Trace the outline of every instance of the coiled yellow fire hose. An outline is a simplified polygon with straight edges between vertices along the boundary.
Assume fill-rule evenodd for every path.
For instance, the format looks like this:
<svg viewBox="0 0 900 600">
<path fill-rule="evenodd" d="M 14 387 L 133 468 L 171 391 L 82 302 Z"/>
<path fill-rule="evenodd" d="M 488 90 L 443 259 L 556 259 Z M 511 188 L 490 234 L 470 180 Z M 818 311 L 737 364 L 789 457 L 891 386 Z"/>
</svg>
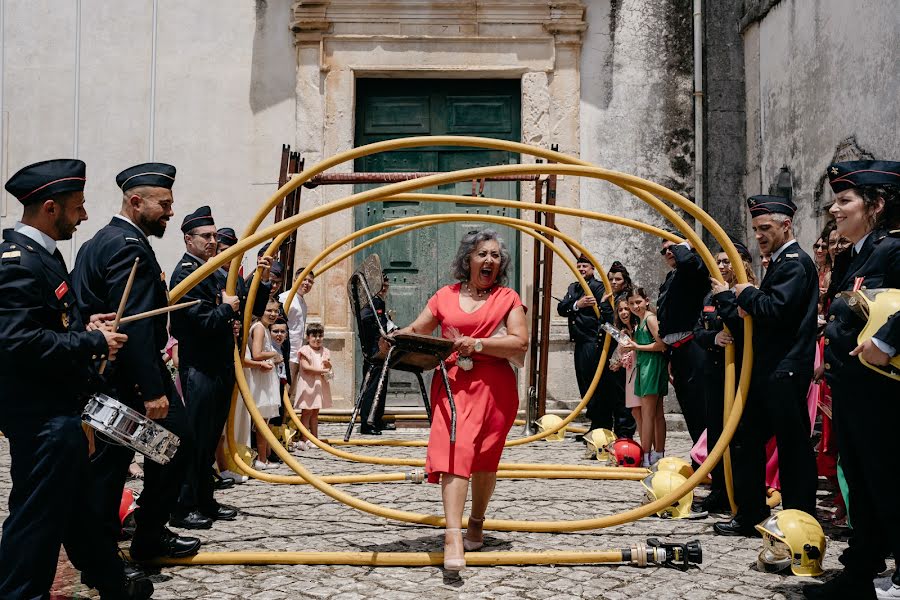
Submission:
<svg viewBox="0 0 900 600">
<path fill-rule="evenodd" d="M 722 245 L 736 267 L 738 281 L 746 281 L 746 276 L 733 246 L 719 226 L 690 202 L 665 188 L 638 178 L 587 166 L 557 165 L 518 165 L 498 167 L 488 167 L 426 177 L 410 182 L 403 182 L 364 192 L 293 217 L 257 233 L 253 233 L 263 218 L 284 195 L 314 175 L 342 162 L 377 151 L 431 144 L 476 146 L 529 153 L 552 160 L 583 163 L 561 154 L 510 142 L 442 136 L 382 142 L 354 150 L 329 159 L 295 177 L 273 197 L 251 226 L 249 235 L 199 270 L 173 291 L 173 301 L 229 259 L 238 262 L 244 251 L 265 240 L 324 215 L 368 201 L 379 200 L 401 192 L 457 181 L 463 181 L 501 173 L 574 175 L 605 179 L 623 187 L 629 186 L 658 195 L 691 214 L 705 225 Z M 746 319 L 745 352 L 740 384 L 720 440 L 710 452 L 710 459 L 683 485 L 667 496 L 651 504 L 609 517 L 566 522 L 487 521 L 484 527 L 491 529 L 541 531 L 559 531 L 615 525 L 651 514 L 680 497 L 705 477 L 721 456 L 734 432 L 741 414 L 752 362 L 751 322 Z M 433 515 L 419 515 L 386 509 L 362 502 L 333 488 L 310 473 L 277 444 L 272 445 L 290 467 L 310 481 L 316 487 L 330 496 L 357 508 L 392 518 L 413 517 L 415 522 L 440 525 L 444 519 Z M 236 352 L 235 357 L 238 386 L 246 393 L 246 384 L 240 365 L 240 357 Z M 731 385 L 726 384 L 726 407 L 733 391 L 733 351 L 726 358 L 731 367 Z M 258 426 L 264 423 L 249 397 L 248 408 Z M 594 213 L 577 209 L 566 209 L 575 211 L 574 216 L 597 218 Z M 229 276 L 229 288 L 233 291 L 237 269 L 233 268 Z M 709 253 L 701 242 L 693 241 L 701 255 Z M 517 208 L 526 208 L 525 203 L 518 203 Z M 545 206 L 542 210 L 559 209 Z M 690 240 L 690 231 L 683 231 Z M 264 434 L 272 435 L 263 427 Z"/>
</svg>

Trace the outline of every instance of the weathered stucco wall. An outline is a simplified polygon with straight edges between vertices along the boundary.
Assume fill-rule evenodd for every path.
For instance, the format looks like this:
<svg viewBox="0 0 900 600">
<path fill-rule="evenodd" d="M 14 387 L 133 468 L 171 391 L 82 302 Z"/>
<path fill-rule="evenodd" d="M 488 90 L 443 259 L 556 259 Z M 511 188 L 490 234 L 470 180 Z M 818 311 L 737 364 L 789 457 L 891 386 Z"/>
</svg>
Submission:
<svg viewBox="0 0 900 600">
<path fill-rule="evenodd" d="M 588 26 L 582 58 L 581 140 L 582 157 L 603 167 L 636 175 L 664 185 L 689 198 L 693 195 L 692 23 L 689 3 L 673 1 L 647 3 L 637 0 L 612 0 L 592 3 L 588 11 Z M 582 225 L 583 241 L 607 264 L 619 259 L 628 268 L 637 284 L 645 286 L 653 297 L 665 271 L 657 240 L 649 235 L 590 220 Z M 652 209 L 630 195 L 605 182 L 584 180 L 581 185 L 582 208 L 633 218 L 656 225 L 663 225 L 663 219 Z"/>
<path fill-rule="evenodd" d="M 799 207 L 797 218 L 801 245 L 809 252 L 823 222 L 822 209 L 830 202 L 831 192 L 824 180 L 827 165 L 835 159 L 850 160 L 865 152 L 876 158 L 896 160 L 900 155 L 897 125 L 900 120 L 900 79 L 896 78 L 900 55 L 897 39 L 900 28 L 900 13 L 892 0 L 866 0 L 849 3 L 841 0 L 783 0 L 766 11 L 760 20 L 749 23 L 744 30 L 745 68 L 747 75 L 747 169 L 745 184 L 747 194 L 766 192 L 783 165 L 792 172 L 794 200 Z"/>
<path fill-rule="evenodd" d="M 96 0 L 57 3 L 49 0 L 0 0 L 2 58 L 0 142 L 0 176 L 4 181 L 23 165 L 50 158 L 75 156 L 87 162 L 87 204 L 90 220 L 81 225 L 74 240 L 60 245 L 71 265 L 78 245 L 106 223 L 120 207 L 121 195 L 113 180 L 117 172 L 133 164 L 153 160 L 170 162 L 179 169 L 174 189 L 176 214 L 164 239 L 153 242 L 162 268 L 169 273 L 184 250 L 179 228 L 183 216 L 202 204 L 209 204 L 219 226 L 230 225 L 240 232 L 260 205 L 276 188 L 281 143 L 294 143 L 296 56 L 289 28 L 291 0 L 265 0 L 229 4 L 229 10 L 214 10 L 202 3 L 160 0 L 122 4 Z M 0 200 L 0 226 L 9 228 L 21 215 L 21 205 L 4 191 Z"/>
</svg>

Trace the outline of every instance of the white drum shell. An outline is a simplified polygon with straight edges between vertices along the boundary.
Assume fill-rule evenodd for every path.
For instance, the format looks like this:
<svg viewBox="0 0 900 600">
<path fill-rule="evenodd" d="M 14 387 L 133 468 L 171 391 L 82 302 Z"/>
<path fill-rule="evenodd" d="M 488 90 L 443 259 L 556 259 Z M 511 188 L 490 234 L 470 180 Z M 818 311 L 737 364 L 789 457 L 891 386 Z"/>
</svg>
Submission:
<svg viewBox="0 0 900 600">
<path fill-rule="evenodd" d="M 92 396 L 88 402 L 82 415 L 82 420 L 96 430 L 116 442 L 129 447 L 160 464 L 166 464 L 174 457 L 180 442 L 177 436 L 160 425 L 115 399 L 99 393 Z"/>
</svg>

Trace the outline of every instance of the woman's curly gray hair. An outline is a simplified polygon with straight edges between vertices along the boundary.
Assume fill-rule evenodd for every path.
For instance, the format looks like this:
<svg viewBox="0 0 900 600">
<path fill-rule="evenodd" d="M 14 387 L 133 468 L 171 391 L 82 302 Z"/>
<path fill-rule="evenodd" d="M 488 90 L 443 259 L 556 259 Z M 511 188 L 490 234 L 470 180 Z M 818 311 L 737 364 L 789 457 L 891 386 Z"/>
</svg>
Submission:
<svg viewBox="0 0 900 600">
<path fill-rule="evenodd" d="M 451 264 L 451 274 L 454 279 L 465 282 L 471 278 L 469 261 L 470 256 L 482 242 L 493 240 L 499 244 L 501 260 L 497 280 L 498 284 L 503 285 L 507 284 L 507 271 L 511 260 L 509 251 L 505 242 L 495 230 L 489 228 L 480 230 L 471 231 L 463 236 L 456 254 Z"/>
</svg>

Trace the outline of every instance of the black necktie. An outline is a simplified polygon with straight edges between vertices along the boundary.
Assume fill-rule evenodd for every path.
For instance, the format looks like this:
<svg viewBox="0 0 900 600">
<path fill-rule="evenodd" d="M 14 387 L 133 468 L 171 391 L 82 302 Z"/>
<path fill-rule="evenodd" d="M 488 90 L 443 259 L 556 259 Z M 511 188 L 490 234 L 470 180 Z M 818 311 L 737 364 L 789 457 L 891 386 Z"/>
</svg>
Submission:
<svg viewBox="0 0 900 600">
<path fill-rule="evenodd" d="M 68 271 L 67 266 L 65 261 L 62 255 L 58 249 L 58 248 L 54 250 L 53 255 L 62 265 L 64 269 L 67 273 Z"/>
</svg>

